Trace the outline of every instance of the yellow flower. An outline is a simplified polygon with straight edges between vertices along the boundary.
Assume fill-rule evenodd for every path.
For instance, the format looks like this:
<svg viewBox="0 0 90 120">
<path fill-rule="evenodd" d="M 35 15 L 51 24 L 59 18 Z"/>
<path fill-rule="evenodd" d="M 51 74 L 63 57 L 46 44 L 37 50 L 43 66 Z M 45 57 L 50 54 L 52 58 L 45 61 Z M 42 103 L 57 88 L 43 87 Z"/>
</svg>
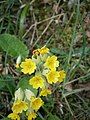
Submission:
<svg viewBox="0 0 90 120">
<path fill-rule="evenodd" d="M 25 59 L 25 62 L 22 62 L 20 66 L 22 69 L 21 71 L 25 74 L 29 73 L 30 74 L 34 73 L 35 69 L 36 69 L 36 65 L 35 62 L 32 61 L 32 59 Z"/>
<path fill-rule="evenodd" d="M 51 70 L 53 71 L 51 71 L 47 74 L 46 75 L 46 76 L 48 83 L 53 84 L 51 83 L 56 83 L 58 80 L 59 76 L 59 72 L 57 71 Z"/>
<path fill-rule="evenodd" d="M 13 112 L 16 113 L 22 113 L 22 111 L 26 111 L 28 108 L 28 106 L 26 102 L 21 100 L 16 100 L 18 101 L 14 102 L 12 109 Z"/>
<path fill-rule="evenodd" d="M 51 90 L 47 89 L 43 89 L 40 93 L 40 96 L 48 96 L 46 95 L 51 94 Z"/>
<path fill-rule="evenodd" d="M 44 65 L 45 67 L 51 69 L 52 70 L 56 70 L 56 67 L 60 66 L 59 65 L 59 61 L 57 61 L 57 57 L 53 55 L 53 56 L 50 57 L 49 55 L 47 59 L 46 58 L 46 63 Z"/>
<path fill-rule="evenodd" d="M 36 118 L 37 116 L 38 115 L 34 112 L 30 112 L 32 113 L 29 113 L 28 118 L 28 120 L 32 120 Z"/>
<path fill-rule="evenodd" d="M 8 115 L 8 118 L 11 118 L 13 120 L 20 120 L 20 118 L 18 114 L 16 113 L 12 113 Z"/>
<path fill-rule="evenodd" d="M 45 47 L 43 47 L 40 49 L 37 50 L 41 53 L 39 54 L 43 54 L 41 55 L 45 54 L 49 52 L 49 49 L 48 48 L 44 46 Z"/>
<path fill-rule="evenodd" d="M 39 109 L 44 103 L 41 98 L 35 98 L 33 97 L 30 104 L 32 109 L 36 111 L 40 110 Z"/>
<path fill-rule="evenodd" d="M 37 75 L 36 76 L 32 78 L 29 80 L 29 84 L 33 86 L 33 88 L 39 89 L 37 88 L 41 87 L 40 88 L 44 87 L 44 80 L 41 76 Z"/>
<path fill-rule="evenodd" d="M 62 82 L 66 76 L 66 74 L 64 70 L 60 70 L 62 71 L 59 71 L 59 76 L 60 74 L 59 78 L 59 82 Z"/>
</svg>

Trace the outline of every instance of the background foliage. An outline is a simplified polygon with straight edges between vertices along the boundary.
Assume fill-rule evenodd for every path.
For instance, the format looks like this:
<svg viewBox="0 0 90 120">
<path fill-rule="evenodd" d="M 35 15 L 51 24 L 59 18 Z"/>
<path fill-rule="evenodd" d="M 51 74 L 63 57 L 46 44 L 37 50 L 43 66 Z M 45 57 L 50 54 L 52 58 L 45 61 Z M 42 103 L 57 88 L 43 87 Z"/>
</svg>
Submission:
<svg viewBox="0 0 90 120">
<path fill-rule="evenodd" d="M 90 0 L 31 0 L 1 0 L 0 3 L 0 61 L 0 119 L 7 120 L 6 116 L 10 113 L 11 106 L 14 98 L 14 93 L 17 88 L 17 82 L 22 88 L 26 87 L 23 85 L 27 84 L 27 81 L 23 83 L 21 79 L 25 76 L 19 72 L 15 67 L 15 61 L 18 55 L 22 55 L 22 60 L 27 56 L 31 56 L 32 52 L 35 48 L 39 48 L 46 44 L 50 49 L 51 52 L 57 55 L 60 62 L 60 66 L 67 72 L 67 76 L 63 84 L 59 85 L 54 89 L 53 94 L 46 99 L 46 103 L 39 111 L 37 120 L 90 120 L 90 62 Z"/>
</svg>

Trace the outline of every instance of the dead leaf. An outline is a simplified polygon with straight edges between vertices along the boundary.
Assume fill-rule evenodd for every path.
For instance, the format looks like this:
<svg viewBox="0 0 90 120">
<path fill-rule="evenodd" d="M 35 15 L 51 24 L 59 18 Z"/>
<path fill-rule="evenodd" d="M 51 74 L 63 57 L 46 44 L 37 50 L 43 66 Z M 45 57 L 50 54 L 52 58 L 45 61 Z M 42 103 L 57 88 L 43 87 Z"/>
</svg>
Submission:
<svg viewBox="0 0 90 120">
<path fill-rule="evenodd" d="M 4 68 L 3 69 L 2 75 L 8 75 L 8 67 L 6 67 Z"/>
<path fill-rule="evenodd" d="M 65 88 L 68 92 L 72 91 L 72 84 L 68 84 L 64 86 L 66 87 Z"/>
<path fill-rule="evenodd" d="M 2 54 L 0 52 L 0 62 L 2 62 Z"/>
<path fill-rule="evenodd" d="M 44 1 L 41 3 L 45 3 L 45 4 L 50 2 L 52 0 L 42 0 Z"/>
<path fill-rule="evenodd" d="M 87 30 L 86 33 L 87 37 L 90 38 L 90 31 Z"/>
<path fill-rule="evenodd" d="M 60 8 L 58 4 L 54 4 L 53 9 L 56 14 L 58 14 L 60 10 Z"/>
<path fill-rule="evenodd" d="M 3 68 L 3 64 L 0 64 L 0 74 L 2 72 Z"/>
<path fill-rule="evenodd" d="M 84 88 L 86 92 L 87 91 L 90 91 L 90 82 L 86 83 L 82 84 L 82 83 L 77 85 L 78 88 Z"/>
</svg>

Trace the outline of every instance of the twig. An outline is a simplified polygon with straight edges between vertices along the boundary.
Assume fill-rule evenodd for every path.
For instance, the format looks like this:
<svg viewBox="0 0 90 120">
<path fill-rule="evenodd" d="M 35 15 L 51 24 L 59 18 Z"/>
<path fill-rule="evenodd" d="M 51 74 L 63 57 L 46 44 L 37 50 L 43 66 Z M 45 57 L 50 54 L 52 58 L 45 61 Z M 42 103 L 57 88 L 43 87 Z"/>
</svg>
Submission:
<svg viewBox="0 0 90 120">
<path fill-rule="evenodd" d="M 49 20 L 54 19 L 57 17 L 61 17 L 64 13 L 60 14 L 59 14 L 51 17 L 43 20 L 39 22 L 32 24 L 23 36 L 22 39 L 25 38 L 25 37 L 33 27 L 37 24 L 38 25 Z"/>
<path fill-rule="evenodd" d="M 90 76 L 90 74 L 83 76 L 73 80 L 69 82 L 65 83 L 64 84 L 63 86 L 70 84 L 79 80 L 79 79 L 83 79 L 89 76 Z"/>
<path fill-rule="evenodd" d="M 72 116 L 73 116 L 73 113 L 69 104 L 65 96 L 64 98 L 66 103 Z"/>
<path fill-rule="evenodd" d="M 33 12 L 33 16 L 35 23 L 35 24 L 32 36 L 30 43 L 30 47 L 33 43 L 34 38 L 37 25 L 37 24 L 34 13 Z"/>
<path fill-rule="evenodd" d="M 44 30 L 43 30 L 42 34 L 41 34 L 33 45 L 32 48 L 38 43 L 36 42 L 40 42 L 39 41 L 43 35 L 47 30 L 51 23 L 52 23 L 53 19 L 48 23 L 48 24 Z"/>
</svg>

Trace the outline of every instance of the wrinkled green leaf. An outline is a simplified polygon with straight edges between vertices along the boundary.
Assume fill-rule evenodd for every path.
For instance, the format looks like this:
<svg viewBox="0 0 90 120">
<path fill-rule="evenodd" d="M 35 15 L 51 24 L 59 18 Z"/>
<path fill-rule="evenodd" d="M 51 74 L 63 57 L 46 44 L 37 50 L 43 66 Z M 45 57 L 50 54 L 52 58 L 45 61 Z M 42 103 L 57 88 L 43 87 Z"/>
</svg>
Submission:
<svg viewBox="0 0 90 120">
<path fill-rule="evenodd" d="M 27 48 L 22 41 L 19 40 L 16 36 L 8 34 L 1 34 L 0 37 L 0 47 L 6 52 L 10 55 L 14 57 L 18 57 L 19 55 L 23 56 L 21 57 L 24 58 L 28 56 L 28 49 Z"/>
</svg>

